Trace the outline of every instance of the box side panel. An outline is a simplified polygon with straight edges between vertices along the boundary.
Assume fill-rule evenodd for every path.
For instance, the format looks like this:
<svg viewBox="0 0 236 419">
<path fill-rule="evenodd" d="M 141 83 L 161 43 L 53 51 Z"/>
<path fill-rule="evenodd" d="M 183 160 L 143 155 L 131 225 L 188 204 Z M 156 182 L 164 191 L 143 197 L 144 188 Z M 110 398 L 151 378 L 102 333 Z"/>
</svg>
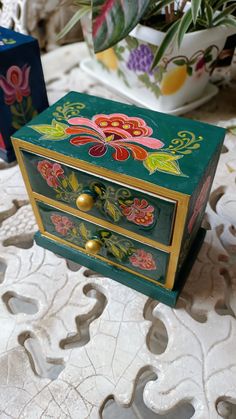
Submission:
<svg viewBox="0 0 236 419">
<path fill-rule="evenodd" d="M 178 267 L 178 271 L 179 271 L 200 228 L 202 223 L 211 188 L 216 170 L 218 161 L 220 156 L 221 148 L 219 146 L 210 164 L 207 168 L 198 186 L 195 191 L 190 200 L 189 207 L 182 243 L 179 261 Z"/>
</svg>

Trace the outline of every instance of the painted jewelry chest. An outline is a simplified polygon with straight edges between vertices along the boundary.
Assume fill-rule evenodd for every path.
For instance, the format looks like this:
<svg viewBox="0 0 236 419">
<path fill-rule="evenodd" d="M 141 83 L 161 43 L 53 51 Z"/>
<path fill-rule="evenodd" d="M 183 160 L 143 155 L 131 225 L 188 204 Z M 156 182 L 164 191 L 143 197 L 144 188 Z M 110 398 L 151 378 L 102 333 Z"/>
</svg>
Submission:
<svg viewBox="0 0 236 419">
<path fill-rule="evenodd" d="M 140 291 L 170 305 L 174 305 L 183 284 L 184 274 L 202 239 L 202 231 L 200 227 L 225 134 L 223 129 L 209 125 L 87 95 L 71 92 L 34 119 L 31 124 L 20 129 L 12 139 L 13 143 L 39 227 L 35 237 L 38 244 Z"/>
</svg>

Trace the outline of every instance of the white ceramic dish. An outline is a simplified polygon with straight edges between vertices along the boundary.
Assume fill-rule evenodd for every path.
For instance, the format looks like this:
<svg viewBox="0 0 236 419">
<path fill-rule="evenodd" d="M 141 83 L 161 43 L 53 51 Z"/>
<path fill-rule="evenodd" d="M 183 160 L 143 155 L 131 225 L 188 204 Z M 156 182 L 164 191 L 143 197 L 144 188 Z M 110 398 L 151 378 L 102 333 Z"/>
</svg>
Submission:
<svg viewBox="0 0 236 419">
<path fill-rule="evenodd" d="M 131 89 L 127 89 L 126 85 L 116 75 L 103 70 L 99 63 L 94 60 L 90 58 L 85 58 L 87 59 L 82 60 L 80 64 L 81 69 L 94 78 L 98 80 L 110 88 L 124 96 L 136 104 L 153 110 L 167 113 L 175 115 L 180 115 L 188 112 L 202 105 L 208 101 L 216 95 L 219 91 L 218 87 L 214 85 L 209 83 L 206 88 L 204 94 L 198 99 L 190 103 L 184 105 L 175 109 L 169 110 L 165 110 L 161 109 L 160 105 L 150 96 L 144 96 L 142 92 L 132 91 Z"/>
</svg>

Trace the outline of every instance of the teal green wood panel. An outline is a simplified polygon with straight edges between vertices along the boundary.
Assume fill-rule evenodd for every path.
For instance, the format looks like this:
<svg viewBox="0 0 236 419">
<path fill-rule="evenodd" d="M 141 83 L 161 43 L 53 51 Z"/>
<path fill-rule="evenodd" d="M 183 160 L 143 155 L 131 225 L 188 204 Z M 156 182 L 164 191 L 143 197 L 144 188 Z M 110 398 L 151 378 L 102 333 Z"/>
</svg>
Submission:
<svg viewBox="0 0 236 419">
<path fill-rule="evenodd" d="M 13 137 L 76 158 L 121 174 L 125 174 L 144 181 L 183 193 L 191 195 L 200 181 L 215 152 L 223 142 L 225 130 L 221 128 L 199 122 L 173 116 L 88 95 L 71 92 L 36 118 L 32 123 L 18 131 Z"/>
<path fill-rule="evenodd" d="M 97 239 L 103 244 L 98 254 L 106 259 L 121 265 L 130 269 L 134 272 L 144 275 L 149 278 L 164 284 L 169 256 L 167 253 L 150 247 L 131 239 L 90 223 L 79 218 L 63 212 L 41 202 L 37 202 L 38 207 L 45 230 L 57 237 L 80 247 L 84 248 L 87 241 L 91 239 Z"/>
<path fill-rule="evenodd" d="M 193 242 L 201 226 L 209 196 L 213 179 L 214 177 L 221 149 L 218 147 L 215 154 L 212 158 L 212 160 L 202 178 L 195 192 L 192 196 L 190 200 L 188 214 L 187 213 L 186 223 L 183 236 L 178 268 L 179 270 L 183 262 L 186 257 Z"/>
<path fill-rule="evenodd" d="M 95 193 L 95 206 L 88 212 L 93 216 L 116 224 L 128 230 L 147 237 L 167 245 L 171 243 L 171 239 L 176 203 L 170 201 L 153 197 L 153 196 L 136 191 L 91 175 L 71 168 L 67 166 L 34 154 L 24 151 L 23 154 L 24 163 L 29 177 L 31 186 L 34 191 L 52 199 L 65 203 L 71 207 L 76 208 L 76 200 L 82 192 Z"/>
</svg>

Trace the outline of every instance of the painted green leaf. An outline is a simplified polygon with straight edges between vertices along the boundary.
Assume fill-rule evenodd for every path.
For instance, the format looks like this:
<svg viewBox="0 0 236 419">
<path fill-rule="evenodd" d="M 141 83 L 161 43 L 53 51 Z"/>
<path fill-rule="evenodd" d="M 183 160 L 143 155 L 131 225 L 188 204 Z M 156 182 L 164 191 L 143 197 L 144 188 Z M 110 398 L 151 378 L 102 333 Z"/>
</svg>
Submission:
<svg viewBox="0 0 236 419">
<path fill-rule="evenodd" d="M 83 223 L 82 222 L 79 226 L 79 231 L 80 235 L 84 240 L 88 240 L 90 237 L 89 232 L 86 228 L 85 224 Z"/>
<path fill-rule="evenodd" d="M 125 39 L 127 44 L 127 45 L 130 50 L 137 48 L 139 45 L 138 40 L 135 38 L 129 36 Z"/>
<path fill-rule="evenodd" d="M 72 190 L 76 192 L 79 188 L 79 183 L 76 175 L 73 171 L 69 176 L 69 183 L 72 189 Z"/>
<path fill-rule="evenodd" d="M 186 59 L 177 59 L 173 61 L 174 64 L 178 66 L 182 66 L 186 64 Z"/>
<path fill-rule="evenodd" d="M 178 161 L 183 156 L 171 154 L 163 152 L 156 152 L 154 153 L 150 153 L 147 158 L 144 162 L 144 166 L 148 169 L 150 174 L 152 174 L 158 171 L 173 175 L 180 176 L 184 176 L 180 169 L 177 159 Z"/>
<path fill-rule="evenodd" d="M 68 184 L 67 180 L 68 179 L 64 178 L 62 180 L 62 185 L 64 189 L 67 188 Z"/>
<path fill-rule="evenodd" d="M 146 0 L 137 0 L 133 1 L 127 0 L 92 0 L 92 28 L 94 47 L 96 53 L 104 50 L 112 46 L 129 34 L 130 31 L 137 25 L 150 3 Z"/>
<path fill-rule="evenodd" d="M 46 124 L 34 125 L 29 126 L 34 130 L 43 135 L 40 139 L 55 140 L 62 140 L 69 137 L 69 134 L 66 133 L 65 130 L 69 126 L 53 119 L 51 125 Z"/>
<path fill-rule="evenodd" d="M 100 239 L 104 239 L 107 238 L 111 236 L 111 232 L 104 230 L 100 231 L 99 232 L 99 236 L 102 238 Z"/>
<path fill-rule="evenodd" d="M 115 256 L 115 258 L 121 261 L 126 257 L 126 253 L 119 247 L 119 245 L 114 243 L 110 240 L 106 240 L 105 244 L 109 252 Z"/>
<path fill-rule="evenodd" d="M 121 214 L 121 213 L 118 207 L 110 201 L 108 200 L 106 200 L 104 205 L 104 209 L 107 214 L 112 218 L 112 220 L 116 222 L 120 220 Z"/>
</svg>

